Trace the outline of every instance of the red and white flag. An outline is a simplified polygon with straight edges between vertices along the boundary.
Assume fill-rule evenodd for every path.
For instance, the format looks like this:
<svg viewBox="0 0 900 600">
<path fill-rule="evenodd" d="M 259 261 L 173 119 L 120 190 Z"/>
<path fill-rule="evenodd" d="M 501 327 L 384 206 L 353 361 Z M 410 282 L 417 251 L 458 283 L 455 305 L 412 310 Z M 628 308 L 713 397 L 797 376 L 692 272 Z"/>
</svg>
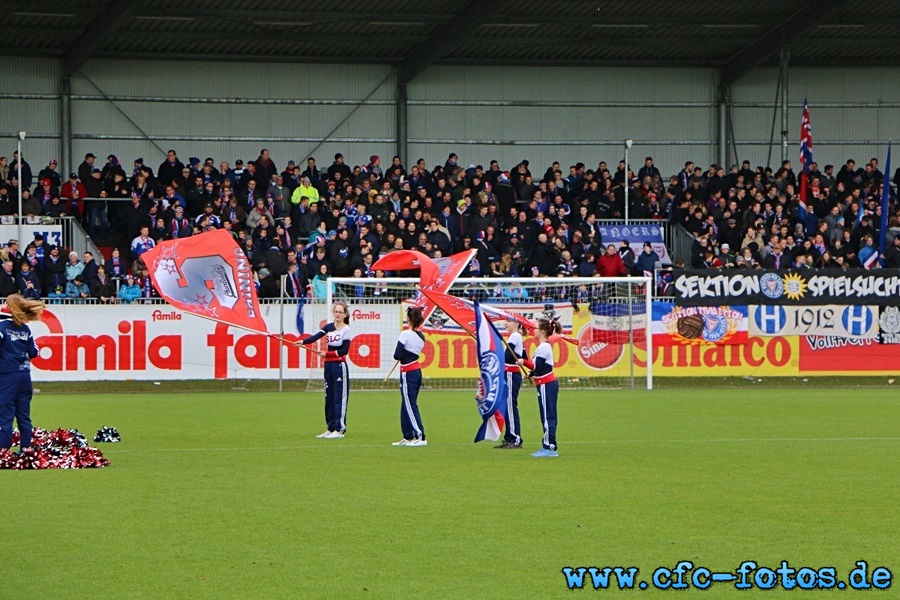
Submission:
<svg viewBox="0 0 900 600">
<path fill-rule="evenodd" d="M 444 258 L 432 259 L 421 253 L 409 250 L 401 250 L 388 253 L 373 264 L 371 268 L 378 270 L 420 270 L 420 289 L 443 293 L 447 292 L 465 268 L 474 257 L 477 251 L 474 249 L 456 254 Z M 427 320 L 435 309 L 435 303 L 424 294 L 419 294 L 413 305 L 423 309 L 423 317 Z"/>
<path fill-rule="evenodd" d="M 188 313 L 241 328 L 262 333 L 268 333 L 266 325 L 261 314 L 251 266 L 246 256 L 228 232 L 223 229 L 186 238 L 164 241 L 144 253 L 141 258 L 147 266 L 152 283 L 162 298 L 172 305 Z"/>
</svg>

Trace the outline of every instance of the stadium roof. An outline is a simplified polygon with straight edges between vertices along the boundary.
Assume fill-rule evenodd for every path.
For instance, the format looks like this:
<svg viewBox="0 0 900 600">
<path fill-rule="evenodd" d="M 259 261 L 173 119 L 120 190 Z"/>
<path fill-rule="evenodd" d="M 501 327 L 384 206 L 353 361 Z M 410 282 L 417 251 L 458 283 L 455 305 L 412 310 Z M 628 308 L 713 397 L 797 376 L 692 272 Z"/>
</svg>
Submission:
<svg viewBox="0 0 900 600">
<path fill-rule="evenodd" d="M 895 66 L 900 60 L 900 40 L 895 33 L 900 21 L 900 2 L 852 0 L 568 0 L 384 0 L 378 3 L 356 0 L 326 2 L 306 0 L 270 0 L 261 4 L 235 0 L 212 0 L 194 4 L 161 0 L 114 0 L 107 2 L 76 0 L 41 2 L 15 0 L 7 1 L 0 39 L 0 54 L 62 57 L 63 75 L 72 75 L 88 58 L 172 59 L 392 64 L 399 69 L 401 82 L 409 81 L 430 64 L 571 66 L 696 66 L 722 68 L 723 82 L 734 81 L 756 66 L 777 64 L 782 41 L 789 42 L 791 66 Z"/>
</svg>

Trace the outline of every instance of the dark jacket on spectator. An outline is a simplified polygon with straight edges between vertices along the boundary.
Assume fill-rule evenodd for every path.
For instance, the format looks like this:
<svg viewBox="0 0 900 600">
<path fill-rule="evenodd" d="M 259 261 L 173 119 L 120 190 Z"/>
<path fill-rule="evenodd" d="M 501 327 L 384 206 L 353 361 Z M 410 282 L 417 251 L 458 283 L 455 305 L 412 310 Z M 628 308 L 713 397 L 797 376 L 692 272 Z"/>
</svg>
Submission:
<svg viewBox="0 0 900 600">
<path fill-rule="evenodd" d="M 14 273 L 6 273 L 5 269 L 0 268 L 0 299 L 4 299 L 9 295 L 17 292 L 18 290 Z"/>
<path fill-rule="evenodd" d="M 91 296 L 95 298 L 99 298 L 103 297 L 108 298 L 115 298 L 117 293 L 116 286 L 113 280 L 107 276 L 104 282 L 101 282 L 97 276 L 95 275 L 90 285 Z"/>
<path fill-rule="evenodd" d="M 181 177 L 184 165 L 179 159 L 174 164 L 170 163 L 166 160 L 159 167 L 156 178 L 160 185 L 167 185 L 173 182 L 177 178 Z"/>
<path fill-rule="evenodd" d="M 66 262 L 59 256 L 55 262 L 49 255 L 44 259 L 43 278 L 43 294 L 47 295 L 52 292 L 58 287 L 65 287 L 66 282 L 65 271 Z"/>
</svg>

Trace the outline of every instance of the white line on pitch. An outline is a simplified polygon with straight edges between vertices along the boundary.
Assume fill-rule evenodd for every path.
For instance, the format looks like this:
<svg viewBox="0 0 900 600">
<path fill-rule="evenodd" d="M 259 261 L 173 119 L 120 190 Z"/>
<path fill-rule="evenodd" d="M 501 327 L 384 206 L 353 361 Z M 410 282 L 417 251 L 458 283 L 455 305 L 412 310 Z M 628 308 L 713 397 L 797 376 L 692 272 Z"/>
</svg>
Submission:
<svg viewBox="0 0 900 600">
<path fill-rule="evenodd" d="M 869 442 L 900 441 L 900 437 L 836 437 L 834 438 L 746 438 L 724 439 L 681 439 L 659 440 L 604 440 L 582 441 L 566 441 L 561 445 L 610 445 L 633 444 L 714 444 L 745 443 L 841 442 Z M 272 446 L 255 448 L 245 447 L 197 448 L 161 448 L 139 449 L 113 449 L 115 454 L 163 452 L 188 452 L 265 451 L 285 451 L 321 449 L 327 446 L 344 449 L 352 449 L 385 448 L 390 447 L 390 443 L 386 442 L 382 444 L 361 444 L 325 442 L 321 444 L 294 446 Z M 439 443 L 433 444 L 441 447 L 456 446 L 471 446 L 471 443 L 453 442 Z"/>
</svg>

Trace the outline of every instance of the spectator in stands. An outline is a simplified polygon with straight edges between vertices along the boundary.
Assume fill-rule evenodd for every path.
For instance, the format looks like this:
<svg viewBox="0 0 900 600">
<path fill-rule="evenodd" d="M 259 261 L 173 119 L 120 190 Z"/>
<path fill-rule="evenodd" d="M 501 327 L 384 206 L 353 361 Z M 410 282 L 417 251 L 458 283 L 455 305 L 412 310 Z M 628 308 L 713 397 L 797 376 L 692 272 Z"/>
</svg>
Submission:
<svg viewBox="0 0 900 600">
<path fill-rule="evenodd" d="M 141 275 L 138 281 L 138 284 L 141 290 L 141 297 L 146 300 L 160 297 L 152 283 L 147 267 L 140 260 L 135 263 L 140 265 L 139 271 Z"/>
<path fill-rule="evenodd" d="M 130 274 L 125 277 L 125 280 L 120 287 L 118 293 L 118 298 L 127 304 L 131 304 L 135 300 L 142 296 L 142 292 L 140 288 L 137 284 L 133 275 Z"/>
<path fill-rule="evenodd" d="M 52 181 L 50 178 L 39 179 L 38 185 L 35 189 L 33 195 L 35 197 L 40 201 L 42 206 L 49 204 L 50 200 L 55 196 L 59 196 L 60 192 L 58 186 L 53 186 Z M 13 212 L 17 212 L 16 208 L 14 208 Z"/>
<path fill-rule="evenodd" d="M 60 298 L 65 296 L 65 286 L 67 282 L 65 275 L 66 264 L 59 254 L 59 248 L 56 246 L 52 246 L 49 251 L 49 255 L 44 258 L 42 271 L 43 277 L 43 295 L 50 298 Z"/>
<path fill-rule="evenodd" d="M 658 254 L 654 251 L 651 242 L 644 242 L 641 254 L 636 258 L 634 272 L 636 275 L 643 276 L 647 273 L 653 273 L 660 259 Z"/>
<path fill-rule="evenodd" d="M 258 274 L 259 280 L 259 288 L 258 293 L 260 298 L 278 298 L 280 295 L 279 281 L 268 269 L 264 268 L 259 270 Z"/>
<path fill-rule="evenodd" d="M 71 281 L 67 282 L 65 294 L 67 298 L 74 300 L 79 303 L 84 303 L 90 296 L 90 289 L 84 282 L 83 275 L 79 274 Z"/>
<path fill-rule="evenodd" d="M 879 256 L 878 250 L 874 244 L 874 237 L 870 234 L 866 234 L 863 245 L 857 253 L 859 264 L 866 269 L 875 269 L 880 267 L 878 260 Z"/>
<path fill-rule="evenodd" d="M 141 255 L 148 250 L 152 249 L 156 244 L 149 234 L 149 227 L 145 226 L 140 228 L 140 234 L 133 239 L 130 245 L 132 259 L 140 258 Z"/>
<path fill-rule="evenodd" d="M 120 251 L 118 248 L 113 248 L 110 259 L 105 264 L 108 273 L 113 280 L 121 280 L 126 274 L 128 269 L 125 261 L 122 259 Z"/>
<path fill-rule="evenodd" d="M 42 296 L 42 286 L 38 275 L 32 269 L 30 262 L 24 260 L 20 266 L 19 273 L 17 277 L 17 284 L 20 294 L 27 299 L 40 299 Z"/>
<path fill-rule="evenodd" d="M 274 223 L 274 218 L 267 208 L 264 199 L 260 198 L 255 201 L 255 206 L 249 213 L 245 221 L 245 225 L 249 231 L 252 231 L 259 227 L 264 217 L 269 224 Z"/>
<path fill-rule="evenodd" d="M 762 264 L 763 268 L 770 269 L 779 269 L 788 268 L 790 265 L 790 258 L 784 256 L 783 250 L 780 243 L 776 243 L 770 247 L 769 252 L 763 257 Z"/>
<path fill-rule="evenodd" d="M 150 230 L 149 234 L 151 239 L 157 244 L 162 241 L 170 239 L 170 233 L 166 227 L 164 217 L 158 216 L 155 220 L 155 224 Z"/>
<path fill-rule="evenodd" d="M 330 273 L 328 264 L 324 262 L 320 262 L 312 281 L 313 297 L 323 299 L 326 297 L 327 293 L 328 280 L 330 276 Z"/>
<path fill-rule="evenodd" d="M 116 287 L 115 283 L 108 275 L 104 266 L 102 264 L 98 269 L 95 277 L 90 286 L 91 296 L 97 299 L 104 304 L 114 304 L 116 300 Z"/>
<path fill-rule="evenodd" d="M 609 244 L 606 249 L 606 253 L 600 256 L 597 261 L 597 272 L 602 277 L 609 277 L 626 276 L 626 271 L 625 266 L 618 252 L 613 244 Z"/>
<path fill-rule="evenodd" d="M 334 156 L 334 161 L 327 171 L 327 178 L 337 181 L 341 179 L 348 180 L 352 175 L 352 171 L 349 166 L 344 163 L 344 156 L 340 153 L 336 153 Z"/>
<path fill-rule="evenodd" d="M 3 259 L 2 268 L 0 271 L 0 299 L 5 299 L 8 295 L 19 292 L 16 280 L 16 274 L 14 270 L 14 261 L 8 258 Z"/>
<path fill-rule="evenodd" d="M 173 149 L 167 150 L 167 156 L 166 160 L 162 162 L 157 172 L 157 180 L 162 185 L 168 185 L 177 179 L 182 176 L 182 172 L 186 166 L 178 159 L 176 151 Z"/>
<path fill-rule="evenodd" d="M 639 169 L 637 177 L 642 181 L 646 178 L 661 177 L 660 171 L 654 164 L 652 157 L 648 156 L 645 160 L 644 166 Z"/>
<path fill-rule="evenodd" d="M 636 259 L 634 252 L 630 247 L 629 241 L 624 239 L 620 241 L 620 246 L 618 250 L 618 254 L 622 259 L 623 264 L 625 268 L 626 274 L 632 274 L 634 271 Z"/>
<path fill-rule="evenodd" d="M 69 174 L 69 179 L 61 188 L 59 197 L 67 202 L 62 203 L 62 213 L 77 216 L 82 215 L 84 210 L 84 199 L 88 197 L 88 193 L 86 188 L 77 174 L 73 172 Z M 49 208 L 45 206 L 45 213 L 51 214 Z"/>
<path fill-rule="evenodd" d="M 58 163 L 56 159 L 51 159 L 46 167 L 39 172 L 38 179 L 41 182 L 46 179 L 51 182 L 51 187 L 57 189 L 62 185 L 61 177 L 57 170 Z"/>
<path fill-rule="evenodd" d="M 79 260 L 78 253 L 73 251 L 68 254 L 68 261 L 65 266 L 65 273 L 66 281 L 70 282 L 74 280 L 77 275 L 82 275 L 84 268 L 84 264 Z"/>
</svg>

